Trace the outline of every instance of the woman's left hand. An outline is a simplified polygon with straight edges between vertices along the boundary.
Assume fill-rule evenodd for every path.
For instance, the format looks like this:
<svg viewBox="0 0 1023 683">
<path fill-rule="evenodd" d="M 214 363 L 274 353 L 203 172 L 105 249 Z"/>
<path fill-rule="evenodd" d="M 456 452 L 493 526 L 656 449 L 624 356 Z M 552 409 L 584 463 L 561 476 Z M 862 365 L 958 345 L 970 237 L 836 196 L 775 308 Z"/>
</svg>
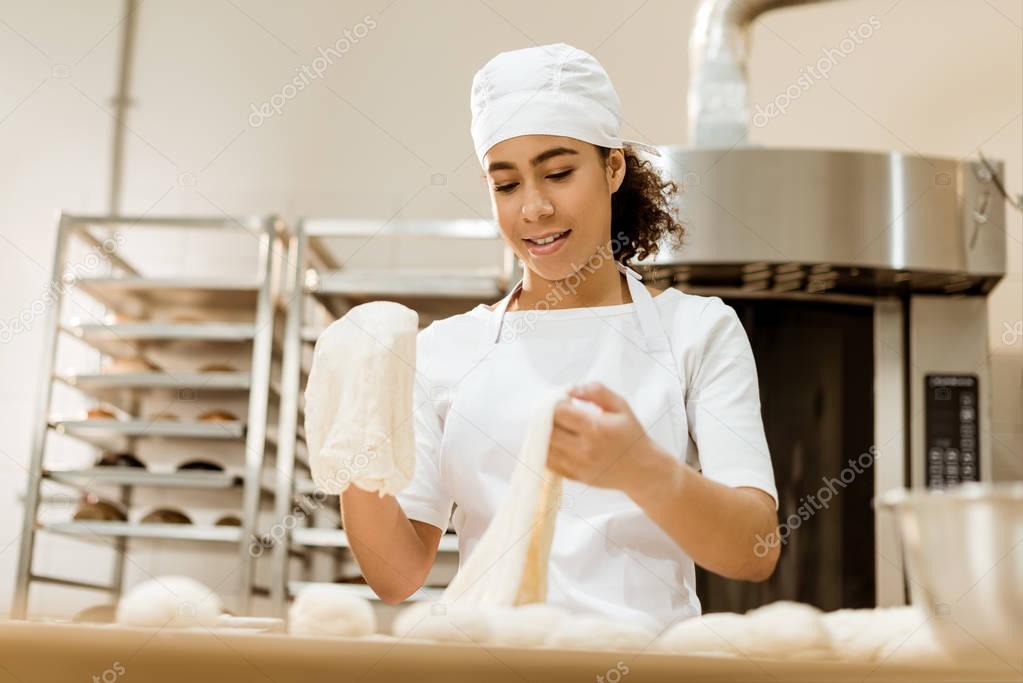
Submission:
<svg viewBox="0 0 1023 683">
<path fill-rule="evenodd" d="M 650 451 L 651 441 L 625 399 L 597 381 L 569 390 L 569 396 L 592 402 L 602 410 L 599 414 L 573 404 L 568 400 L 560 401 L 555 408 L 547 465 L 549 469 L 568 478 L 599 488 L 619 489 L 627 492 L 641 484 L 643 459 Z"/>
</svg>

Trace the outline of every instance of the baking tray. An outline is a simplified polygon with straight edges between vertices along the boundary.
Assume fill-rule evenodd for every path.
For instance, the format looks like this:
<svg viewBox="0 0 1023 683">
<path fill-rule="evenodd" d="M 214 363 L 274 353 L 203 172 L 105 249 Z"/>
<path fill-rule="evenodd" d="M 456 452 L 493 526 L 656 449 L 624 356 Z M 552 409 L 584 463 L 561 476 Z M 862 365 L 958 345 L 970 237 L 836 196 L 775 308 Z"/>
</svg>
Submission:
<svg viewBox="0 0 1023 683">
<path fill-rule="evenodd" d="M 188 541 L 208 541 L 230 543 L 238 543 L 241 539 L 242 527 L 192 525 L 188 524 L 174 524 L 143 523 L 111 521 L 74 521 L 72 522 L 58 522 L 40 525 L 42 530 L 69 536 L 90 537 L 99 536 L 144 539 Z"/>
<path fill-rule="evenodd" d="M 213 322 L 191 323 L 161 322 L 106 323 L 74 323 L 63 328 L 65 332 L 108 355 L 122 357 L 137 355 L 141 349 L 173 344 L 192 343 L 215 344 L 237 344 L 249 342 L 255 337 L 255 326 L 251 323 Z"/>
<path fill-rule="evenodd" d="M 96 467 L 87 469 L 71 470 L 46 470 L 43 475 L 49 480 L 81 488 L 93 486 L 127 486 L 161 488 L 224 489 L 240 487 L 243 481 L 242 477 L 233 473 L 209 471 L 151 472 L 139 468 L 125 467 Z"/>
<path fill-rule="evenodd" d="M 253 279 L 229 280 L 210 278 L 151 278 L 136 276 L 121 277 L 91 277 L 79 278 L 74 281 L 74 286 L 114 310 L 130 312 L 125 306 L 162 306 L 225 309 L 240 309 L 255 310 L 261 283 Z"/>
</svg>

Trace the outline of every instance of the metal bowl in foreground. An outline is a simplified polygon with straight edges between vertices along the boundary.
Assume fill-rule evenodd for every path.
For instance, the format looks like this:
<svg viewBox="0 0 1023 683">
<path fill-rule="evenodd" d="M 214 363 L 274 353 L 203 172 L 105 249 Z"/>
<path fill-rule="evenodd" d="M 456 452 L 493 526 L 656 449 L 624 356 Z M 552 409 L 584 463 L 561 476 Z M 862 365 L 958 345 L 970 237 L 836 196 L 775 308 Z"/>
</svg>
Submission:
<svg viewBox="0 0 1023 683">
<path fill-rule="evenodd" d="M 1014 668 L 1023 667 L 1023 482 L 1007 483 L 972 483 L 944 491 L 890 491 L 878 497 L 877 506 L 894 514 L 904 549 L 912 603 L 933 616 L 934 633 L 944 646 L 958 653 L 992 653 Z"/>
</svg>

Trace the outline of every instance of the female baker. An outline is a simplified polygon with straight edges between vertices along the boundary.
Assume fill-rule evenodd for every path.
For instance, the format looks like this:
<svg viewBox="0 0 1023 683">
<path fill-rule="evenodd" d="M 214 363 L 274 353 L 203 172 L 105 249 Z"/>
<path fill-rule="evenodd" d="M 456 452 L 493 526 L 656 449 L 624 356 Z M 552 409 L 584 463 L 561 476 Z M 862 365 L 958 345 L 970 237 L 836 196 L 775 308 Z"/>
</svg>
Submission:
<svg viewBox="0 0 1023 683">
<path fill-rule="evenodd" d="M 655 252 L 663 237 L 680 242 L 684 228 L 674 220 L 668 200 L 676 186 L 665 181 L 619 137 L 620 101 L 605 71 L 591 55 L 563 43 L 500 53 L 475 74 L 471 98 L 473 141 L 488 184 L 494 215 L 503 236 L 524 266 L 524 277 L 502 301 L 436 322 L 418 334 L 415 401 L 416 469 L 412 483 L 394 498 L 349 487 L 341 497 L 345 528 L 366 580 L 385 602 L 399 603 L 423 585 L 436 557 L 440 537 L 452 519 L 462 558 L 469 556 L 503 500 L 537 398 L 553 385 L 573 385 L 572 397 L 556 406 L 547 466 L 565 477 L 548 570 L 547 602 L 574 611 L 637 621 L 657 630 L 700 613 L 693 563 L 726 577 L 759 582 L 773 574 L 778 546 L 762 542 L 776 529 L 777 495 L 761 418 L 756 370 L 748 339 L 733 310 L 719 299 L 647 287 L 625 261 Z"/>
</svg>

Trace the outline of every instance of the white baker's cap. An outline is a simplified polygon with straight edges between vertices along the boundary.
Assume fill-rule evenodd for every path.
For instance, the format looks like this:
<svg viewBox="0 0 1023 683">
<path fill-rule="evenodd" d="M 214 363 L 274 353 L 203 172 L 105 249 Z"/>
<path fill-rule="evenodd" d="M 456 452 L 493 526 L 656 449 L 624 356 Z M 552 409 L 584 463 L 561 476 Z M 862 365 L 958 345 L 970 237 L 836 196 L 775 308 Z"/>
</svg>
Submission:
<svg viewBox="0 0 1023 683">
<path fill-rule="evenodd" d="M 488 150 L 501 141 L 522 135 L 541 134 L 571 137 L 603 147 L 618 148 L 628 144 L 658 156 L 660 152 L 654 147 L 637 141 L 620 139 L 621 103 L 607 73 L 593 56 L 564 42 L 498 53 L 474 75 L 470 101 L 472 116 L 471 130 L 476 154 L 481 165 Z"/>
</svg>

